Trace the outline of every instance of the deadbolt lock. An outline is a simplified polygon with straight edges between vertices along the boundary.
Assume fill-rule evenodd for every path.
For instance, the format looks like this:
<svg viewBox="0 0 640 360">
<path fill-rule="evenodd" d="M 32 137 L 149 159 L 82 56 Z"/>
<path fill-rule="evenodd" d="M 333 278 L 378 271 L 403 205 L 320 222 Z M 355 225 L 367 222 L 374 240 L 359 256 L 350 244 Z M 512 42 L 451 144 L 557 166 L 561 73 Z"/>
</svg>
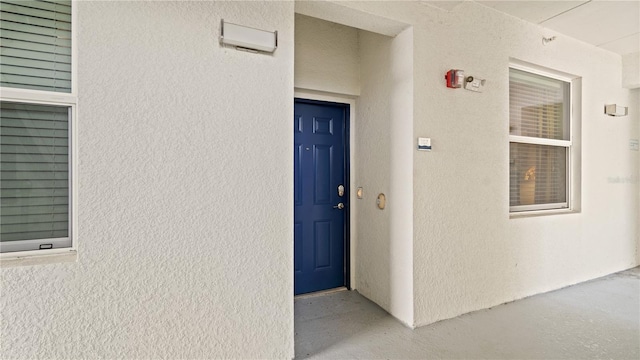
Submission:
<svg viewBox="0 0 640 360">
<path fill-rule="evenodd" d="M 342 184 L 337 187 L 338 195 L 339 196 L 341 197 L 344 196 L 345 188 Z"/>
</svg>

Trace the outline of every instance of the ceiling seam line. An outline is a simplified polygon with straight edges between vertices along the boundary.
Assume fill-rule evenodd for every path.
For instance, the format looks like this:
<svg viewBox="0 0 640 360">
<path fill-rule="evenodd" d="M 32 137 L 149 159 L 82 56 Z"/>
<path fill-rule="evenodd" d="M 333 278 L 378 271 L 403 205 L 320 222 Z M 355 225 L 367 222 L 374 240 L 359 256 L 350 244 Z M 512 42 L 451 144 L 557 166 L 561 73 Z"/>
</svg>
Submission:
<svg viewBox="0 0 640 360">
<path fill-rule="evenodd" d="M 589 0 L 585 2 L 574 7 L 557 14 L 554 15 L 538 23 L 540 25 L 550 20 L 562 15 L 575 9 L 590 3 L 593 0 Z"/>
<path fill-rule="evenodd" d="M 634 33 L 627 35 L 621 37 L 613 40 L 602 43 L 596 46 L 600 47 L 601 46 L 609 44 L 613 42 L 617 41 L 630 37 L 640 34 L 640 32 L 635 32 L 637 33 Z"/>
</svg>

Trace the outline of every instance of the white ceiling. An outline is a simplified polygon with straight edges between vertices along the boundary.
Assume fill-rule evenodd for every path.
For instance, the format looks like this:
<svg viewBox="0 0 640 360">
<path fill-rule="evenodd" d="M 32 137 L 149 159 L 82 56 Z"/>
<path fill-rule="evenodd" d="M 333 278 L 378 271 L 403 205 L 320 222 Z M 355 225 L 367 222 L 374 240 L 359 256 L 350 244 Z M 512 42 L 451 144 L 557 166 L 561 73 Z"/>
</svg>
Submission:
<svg viewBox="0 0 640 360">
<path fill-rule="evenodd" d="M 476 2 L 530 22 L 538 24 L 542 26 L 613 52 L 621 54 L 635 53 L 640 51 L 640 0 L 584 0 L 542 1 L 520 0 L 492 1 L 475 0 Z M 463 2 L 461 1 L 429 1 L 430 4 L 449 10 Z"/>
</svg>

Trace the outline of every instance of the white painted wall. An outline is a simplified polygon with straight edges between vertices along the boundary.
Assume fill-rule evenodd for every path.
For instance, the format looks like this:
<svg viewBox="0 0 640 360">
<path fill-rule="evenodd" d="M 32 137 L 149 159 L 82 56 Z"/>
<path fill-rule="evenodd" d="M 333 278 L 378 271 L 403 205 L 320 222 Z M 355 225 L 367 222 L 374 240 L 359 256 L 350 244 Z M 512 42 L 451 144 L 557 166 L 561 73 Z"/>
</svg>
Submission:
<svg viewBox="0 0 640 360">
<path fill-rule="evenodd" d="M 414 225 L 413 210 L 414 203 L 413 194 L 413 158 L 416 142 L 413 135 L 414 123 L 413 111 L 414 107 L 414 96 L 413 29 L 408 28 L 391 40 L 389 70 L 391 83 L 389 96 L 390 100 L 390 184 L 389 201 L 390 223 L 390 251 L 389 255 L 391 263 L 390 286 L 390 313 L 409 326 L 414 327 L 414 304 L 413 267 L 413 229 Z"/>
<path fill-rule="evenodd" d="M 340 24 L 345 24 L 350 27 L 388 36 L 394 36 L 406 29 L 407 24 L 393 20 L 387 17 L 376 15 L 357 9 L 343 6 L 345 2 L 335 1 L 337 2 L 309 0 L 295 0 L 295 12 L 304 15 Z"/>
<path fill-rule="evenodd" d="M 340 5 L 414 25 L 414 136 L 432 137 L 434 152 L 414 154 L 414 235 L 413 256 L 415 324 L 421 325 L 541 292 L 547 291 L 637 265 L 636 249 L 638 236 L 638 184 L 632 181 L 620 182 L 611 179 L 628 177 L 638 173 L 638 157 L 628 149 L 628 138 L 639 134 L 629 118 L 612 119 L 603 115 L 603 104 L 613 102 L 628 103 L 630 92 L 621 87 L 621 56 L 585 44 L 470 2 L 463 3 L 450 13 L 417 3 L 369 2 L 347 2 Z M 508 66 L 511 57 L 582 77 L 582 212 L 577 214 L 509 219 L 508 207 Z M 465 69 L 468 74 L 487 79 L 486 91 L 481 94 L 445 88 L 444 72 L 451 68 Z M 541 36 L 558 35 L 558 40 L 546 46 L 541 45 Z"/>
<path fill-rule="evenodd" d="M 351 158 L 350 167 L 350 237 L 349 241 L 350 251 L 350 267 L 349 271 L 351 288 L 357 288 L 356 273 L 358 254 L 358 212 L 359 204 L 356 200 L 356 190 L 359 178 L 356 157 L 359 152 L 356 140 L 358 131 L 356 115 L 356 97 L 360 92 L 360 56 L 358 46 L 359 31 L 354 28 L 324 21 L 319 19 L 296 14 L 295 19 L 295 34 L 296 44 L 295 55 L 295 61 L 294 82 L 296 86 L 295 97 L 348 104 L 350 108 L 350 154 Z M 349 71 L 348 77 L 343 75 Z M 320 44 L 317 48 L 314 44 Z"/>
<path fill-rule="evenodd" d="M 357 101 L 356 146 L 358 151 L 354 158 L 358 176 L 355 185 L 363 187 L 364 194 L 363 199 L 357 200 L 358 248 L 356 263 L 356 287 L 360 293 L 372 300 L 388 311 L 391 311 L 391 270 L 392 266 L 390 234 L 390 211 L 393 207 L 393 198 L 390 194 L 391 140 L 391 97 L 392 78 L 390 71 L 392 38 L 364 31 L 359 31 L 359 39 L 361 94 Z M 389 201 L 385 210 L 380 210 L 375 203 L 379 193 L 385 193 Z"/>
<path fill-rule="evenodd" d="M 622 83 L 623 87 L 630 89 L 635 89 L 640 88 L 640 52 L 634 53 L 626 54 L 622 56 Z"/>
<path fill-rule="evenodd" d="M 639 139 L 640 133 L 640 88 L 636 88 L 630 91 L 630 97 L 628 105 L 629 107 L 629 115 L 632 129 L 630 138 L 634 139 Z M 637 252 L 637 262 L 640 263 L 640 164 L 635 179 L 632 180 L 639 189 L 636 194 L 638 199 L 638 208 L 636 224 L 636 228 L 638 239 L 636 248 Z M 636 154 L 637 161 L 640 162 L 640 154 Z M 633 134 L 639 134 L 634 138 Z"/>
<path fill-rule="evenodd" d="M 354 28 L 302 15 L 296 13 L 295 20 L 295 88 L 301 88 L 347 95 L 359 95 L 360 91 L 359 72 L 358 40 L 358 31 Z"/>
<path fill-rule="evenodd" d="M 412 278 L 413 189 L 410 185 L 413 179 L 413 56 L 413 39 L 410 29 L 393 38 L 296 14 L 296 44 L 295 63 L 295 83 L 297 89 L 311 90 L 310 94 L 314 99 L 326 92 L 339 92 L 342 96 L 361 95 L 355 100 L 357 118 L 350 131 L 354 135 L 351 150 L 354 170 L 351 175 L 352 193 L 358 185 L 364 187 L 365 199 L 352 201 L 351 223 L 352 227 L 351 247 L 353 258 L 352 286 L 410 326 L 413 324 L 413 286 L 405 280 Z M 385 193 L 388 200 L 387 210 L 378 209 L 375 202 L 378 193 Z M 355 76 L 345 77 L 344 72 L 355 72 Z M 344 38 L 351 42 L 346 48 Z"/>
<path fill-rule="evenodd" d="M 90 358 L 293 358 L 293 353 L 292 193 L 293 36 L 294 12 L 292 2 L 106 2 L 79 2 L 79 115 L 77 123 L 79 132 L 79 204 L 78 263 L 3 269 L 1 286 L 2 324 L 2 358 Z M 256 54 L 221 48 L 218 42 L 220 19 L 268 30 L 279 30 L 279 47 L 273 56 Z"/>
<path fill-rule="evenodd" d="M 285 358 L 293 356 L 292 200 L 292 152 L 293 44 L 294 4 L 285 2 L 79 2 L 79 74 L 79 259 L 77 263 L 2 269 L 2 358 L 179 358 L 237 357 Z M 342 24 L 365 23 L 373 16 L 387 18 L 380 30 L 398 29 L 397 23 L 413 24 L 413 135 L 433 138 L 434 152 L 413 154 L 413 206 L 413 278 L 402 279 L 413 284 L 413 324 L 420 325 L 638 265 L 639 184 L 631 177 L 640 174 L 638 153 L 629 151 L 628 138 L 639 138 L 638 116 L 613 119 L 602 114 L 604 103 L 628 103 L 638 115 L 638 93 L 621 88 L 621 57 L 466 1 L 449 13 L 415 2 L 329 2 L 330 14 L 341 14 Z M 518 219 L 508 217 L 508 64 L 511 57 L 582 76 L 582 212 L 577 214 Z M 219 48 L 217 36 L 220 19 L 279 32 L 279 48 L 272 57 Z M 379 159 L 362 159 L 360 180 L 367 183 L 361 212 L 372 211 L 359 225 L 360 232 L 380 219 L 390 234 L 389 212 L 375 209 L 375 194 L 391 190 L 389 171 L 375 173 L 376 165 L 391 168 L 390 150 Z M 370 119 L 371 128 L 358 125 L 358 146 L 390 148 L 395 138 L 388 122 Z M 445 88 L 443 75 L 449 68 L 459 68 L 488 80 L 485 94 Z M 369 283 L 395 280 L 391 263 Z M 384 108 L 379 118 L 393 117 L 394 104 L 389 97 Z M 388 237 L 377 244 L 380 255 L 391 248 Z M 559 35 L 555 42 L 543 47 L 541 36 Z M 397 285 L 387 282 L 381 294 Z M 397 197 L 389 195 L 389 210 Z"/>
</svg>

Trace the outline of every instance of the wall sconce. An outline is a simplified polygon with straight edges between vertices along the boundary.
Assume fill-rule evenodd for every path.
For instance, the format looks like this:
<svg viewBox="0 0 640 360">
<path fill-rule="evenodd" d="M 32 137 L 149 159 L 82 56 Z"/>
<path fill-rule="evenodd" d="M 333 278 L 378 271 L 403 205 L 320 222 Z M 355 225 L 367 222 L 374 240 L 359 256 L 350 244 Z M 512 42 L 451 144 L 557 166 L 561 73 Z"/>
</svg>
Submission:
<svg viewBox="0 0 640 360">
<path fill-rule="evenodd" d="M 247 50 L 255 52 L 261 51 L 262 52 L 273 53 L 277 47 L 277 31 L 272 32 L 225 22 L 221 19 L 221 29 L 220 40 L 221 44 L 233 46 L 240 50 Z"/>
<path fill-rule="evenodd" d="M 620 117 L 621 116 L 627 116 L 628 114 L 628 107 L 626 107 L 620 106 L 616 104 L 612 104 L 610 105 L 605 105 L 604 113 L 607 115 L 612 116 Z"/>
</svg>

